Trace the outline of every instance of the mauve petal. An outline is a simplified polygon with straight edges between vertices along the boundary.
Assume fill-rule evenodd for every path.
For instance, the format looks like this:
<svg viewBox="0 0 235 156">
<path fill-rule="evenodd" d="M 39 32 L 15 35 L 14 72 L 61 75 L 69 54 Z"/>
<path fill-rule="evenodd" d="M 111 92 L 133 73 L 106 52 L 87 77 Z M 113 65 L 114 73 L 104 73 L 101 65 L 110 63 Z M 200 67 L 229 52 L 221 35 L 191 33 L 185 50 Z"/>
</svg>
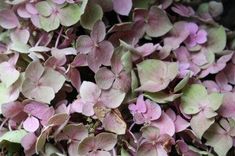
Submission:
<svg viewBox="0 0 235 156">
<path fill-rule="evenodd" d="M 165 112 L 174 122 L 176 120 L 176 116 L 175 112 L 171 109 L 167 109 L 167 111 Z"/>
<path fill-rule="evenodd" d="M 24 129 L 30 132 L 34 132 L 38 129 L 40 124 L 39 123 L 38 119 L 32 116 L 29 116 L 23 123 L 23 125 Z"/>
<path fill-rule="evenodd" d="M 96 145 L 98 149 L 106 150 L 107 151 L 112 150 L 115 146 L 117 142 L 117 135 L 116 135 L 112 133 L 102 132 L 104 133 L 101 133 L 95 136 Z"/>
<path fill-rule="evenodd" d="M 105 151 L 95 151 L 91 153 L 90 152 L 88 156 L 111 156 L 111 154 L 109 152 Z"/>
<path fill-rule="evenodd" d="M 207 89 L 209 92 L 219 92 L 220 90 L 220 89 L 216 83 L 213 81 L 207 80 L 203 82 L 203 84 Z"/>
<path fill-rule="evenodd" d="M 21 103 L 17 101 L 16 102 L 12 102 L 3 104 L 1 106 L 2 113 L 4 117 L 8 118 L 12 118 L 21 113 L 22 112 L 23 112 L 24 105 Z"/>
<path fill-rule="evenodd" d="M 69 145 L 68 150 L 68 152 L 69 156 L 74 156 L 78 154 L 78 149 L 77 149 L 79 145 L 79 142 L 75 141 L 71 141 L 73 142 Z"/>
<path fill-rule="evenodd" d="M 137 98 L 136 105 L 136 107 L 137 111 L 141 113 L 145 113 L 147 109 L 146 106 L 144 99 L 144 97 L 145 96 L 141 95 Z"/>
<path fill-rule="evenodd" d="M 90 33 L 91 38 L 96 44 L 104 40 L 106 33 L 106 28 L 104 23 L 103 22 L 99 20 L 99 21 L 96 22 L 93 27 L 91 34 Z"/>
<path fill-rule="evenodd" d="M 82 108 L 82 113 L 87 116 L 91 116 L 94 115 L 94 110 L 93 106 L 95 106 L 91 103 L 84 103 L 83 110 Z"/>
<path fill-rule="evenodd" d="M 86 35 L 82 35 L 78 37 L 77 42 L 77 48 L 78 52 L 80 52 L 82 54 L 87 54 L 92 51 L 92 50 L 94 46 L 94 44 L 90 37 Z"/>
<path fill-rule="evenodd" d="M 144 114 L 143 112 L 143 115 L 146 121 L 148 122 L 159 119 L 161 115 L 161 107 L 157 104 L 149 100 L 144 101 L 146 102 L 147 110 Z"/>
<path fill-rule="evenodd" d="M 190 123 L 184 119 L 179 115 L 177 115 L 177 117 L 175 121 L 175 131 L 178 132 L 185 130 L 186 128 L 190 126 Z"/>
<path fill-rule="evenodd" d="M 36 8 L 33 4 L 29 3 L 27 3 L 25 7 L 27 11 L 33 15 L 39 14 L 38 13 L 38 12 Z"/>
<path fill-rule="evenodd" d="M 115 76 L 113 72 L 105 67 L 103 67 L 99 69 L 95 75 L 95 79 L 98 86 L 102 89 L 109 89 L 112 85 L 115 79 Z"/>
<path fill-rule="evenodd" d="M 198 25 L 194 23 L 188 23 L 186 26 L 187 30 L 191 33 L 189 34 L 196 34 L 196 33 L 198 30 Z"/>
<path fill-rule="evenodd" d="M 106 41 L 101 41 L 103 42 L 99 43 L 99 46 L 94 49 L 93 50 L 92 52 L 88 54 L 88 58 L 87 59 L 89 67 L 95 72 L 97 72 L 99 68 L 102 64 L 105 65 L 110 65 L 111 59 L 114 49 L 114 48 L 110 42 Z"/>
<path fill-rule="evenodd" d="M 28 13 L 24 6 L 20 6 L 17 10 L 18 15 L 23 18 L 30 18 L 31 16 L 29 12 Z"/>
<path fill-rule="evenodd" d="M 83 81 L 83 82 L 80 87 L 80 93 L 81 99 L 85 102 L 92 102 L 96 103 L 101 94 L 101 90 L 95 83 L 87 81 Z"/>
<path fill-rule="evenodd" d="M 121 15 L 126 15 L 126 16 L 130 13 L 132 6 L 132 0 L 112 0 L 113 2 L 113 7 L 114 11 L 120 14 Z"/>
<path fill-rule="evenodd" d="M 18 27 L 20 24 L 17 17 L 13 11 L 14 10 L 1 10 L 0 13 L 0 26 L 6 29 L 12 29 Z"/>
<path fill-rule="evenodd" d="M 165 150 L 162 145 L 157 145 L 157 150 L 158 156 L 168 156 L 167 152 Z"/>
<path fill-rule="evenodd" d="M 156 127 L 160 129 L 160 134 L 167 134 L 171 136 L 173 136 L 175 133 L 175 128 L 174 123 L 171 119 L 166 113 L 162 112 L 162 113 L 161 117 L 157 120 L 152 122 L 151 124 Z"/>
<path fill-rule="evenodd" d="M 116 79 L 113 84 L 113 88 L 121 90 L 127 93 L 129 91 L 131 83 L 131 79 L 129 75 L 124 71 L 120 73 L 116 78 Z"/>
<path fill-rule="evenodd" d="M 78 99 L 74 101 L 71 105 L 71 111 L 72 113 L 77 112 L 78 113 L 82 113 L 83 108 L 84 104 L 85 103 L 80 100 L 82 99 Z"/>
<path fill-rule="evenodd" d="M 227 93 L 225 93 L 224 96 L 223 103 L 219 109 L 219 114 L 224 117 L 228 118 L 231 117 L 235 117 L 235 113 L 234 115 L 235 109 L 235 93 L 229 92 Z"/>
<path fill-rule="evenodd" d="M 33 146 L 36 142 L 37 137 L 36 137 L 34 133 L 29 133 L 23 137 L 21 141 L 21 145 L 23 146 L 24 150 L 28 150 L 33 147 Z"/>
</svg>

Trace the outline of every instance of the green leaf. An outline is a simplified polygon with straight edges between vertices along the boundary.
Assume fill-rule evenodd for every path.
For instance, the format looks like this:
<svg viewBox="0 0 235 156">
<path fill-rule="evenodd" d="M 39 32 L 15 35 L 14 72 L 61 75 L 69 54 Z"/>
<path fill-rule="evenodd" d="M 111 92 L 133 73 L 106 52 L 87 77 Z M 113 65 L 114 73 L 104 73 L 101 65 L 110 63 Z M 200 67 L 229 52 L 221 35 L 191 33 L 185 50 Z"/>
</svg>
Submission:
<svg viewBox="0 0 235 156">
<path fill-rule="evenodd" d="M 67 5 L 63 8 L 61 8 L 59 16 L 60 22 L 63 26 L 70 26 L 75 24 L 80 20 L 81 16 L 84 12 L 83 7 L 86 5 L 87 1 L 88 0 L 84 0 L 82 5 L 80 6 L 76 4 L 69 4 Z"/>
<path fill-rule="evenodd" d="M 103 11 L 101 7 L 99 7 L 101 6 L 95 3 L 89 3 L 86 8 L 84 13 L 81 17 L 81 21 L 80 22 L 83 28 L 90 30 L 92 29 L 94 25 L 97 21 L 102 19 L 103 15 Z"/>
<path fill-rule="evenodd" d="M 3 134 L 0 138 L 0 142 L 2 142 L 4 140 L 15 143 L 20 143 L 22 138 L 28 133 L 26 131 L 21 129 L 22 130 L 17 130 L 9 131 Z"/>
<path fill-rule="evenodd" d="M 208 39 L 207 39 L 208 41 L 206 47 L 208 50 L 208 51 L 219 54 L 222 53 L 224 48 L 225 48 L 226 44 L 226 33 L 223 26 L 219 26 L 221 27 L 211 28 L 208 30 Z"/>
<path fill-rule="evenodd" d="M 181 98 L 181 102 L 183 110 L 186 114 L 195 114 L 199 112 L 199 104 L 202 99 L 206 98 L 207 94 L 207 90 L 206 89 L 203 85 L 198 84 L 194 84 L 189 86 L 183 90 L 183 94 Z"/>
<path fill-rule="evenodd" d="M 168 103 L 173 101 L 181 96 L 183 94 L 167 94 L 163 92 L 152 93 L 146 92 L 148 93 L 144 93 L 144 96 L 158 103 L 164 103 L 162 104 L 167 103 Z"/>
</svg>

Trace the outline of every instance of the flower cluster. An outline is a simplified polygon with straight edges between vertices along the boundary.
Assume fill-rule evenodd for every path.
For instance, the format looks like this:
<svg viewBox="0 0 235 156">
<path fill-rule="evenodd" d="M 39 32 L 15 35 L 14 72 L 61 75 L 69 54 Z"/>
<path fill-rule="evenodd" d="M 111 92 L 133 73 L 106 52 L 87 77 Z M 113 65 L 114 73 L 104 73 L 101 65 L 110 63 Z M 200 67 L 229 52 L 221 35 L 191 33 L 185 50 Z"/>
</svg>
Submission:
<svg viewBox="0 0 235 156">
<path fill-rule="evenodd" d="M 228 24 L 225 8 L 225 2 L 210 0 L 197 1 L 189 0 L 128 0 L 1 0 L 0 5 L 0 155 L 21 155 L 96 156 L 164 156 L 171 155 L 198 156 L 202 155 L 219 156 L 233 155 L 235 150 L 235 46 L 235 39 L 233 27 Z"/>
</svg>

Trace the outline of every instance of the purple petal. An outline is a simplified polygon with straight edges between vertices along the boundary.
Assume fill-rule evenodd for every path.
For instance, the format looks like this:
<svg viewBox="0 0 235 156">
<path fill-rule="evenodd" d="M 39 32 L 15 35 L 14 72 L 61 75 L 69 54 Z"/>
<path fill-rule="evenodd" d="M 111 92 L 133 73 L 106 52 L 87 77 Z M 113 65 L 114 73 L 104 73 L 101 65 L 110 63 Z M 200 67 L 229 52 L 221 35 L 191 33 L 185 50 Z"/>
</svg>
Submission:
<svg viewBox="0 0 235 156">
<path fill-rule="evenodd" d="M 207 40 L 207 32 L 206 31 L 201 29 L 201 31 L 200 29 L 197 33 L 197 35 L 196 39 L 197 43 L 202 44 L 206 42 Z"/>
<path fill-rule="evenodd" d="M 24 129 L 30 132 L 35 132 L 39 127 L 39 123 L 38 119 L 32 116 L 28 117 L 23 123 L 23 125 Z"/>
</svg>

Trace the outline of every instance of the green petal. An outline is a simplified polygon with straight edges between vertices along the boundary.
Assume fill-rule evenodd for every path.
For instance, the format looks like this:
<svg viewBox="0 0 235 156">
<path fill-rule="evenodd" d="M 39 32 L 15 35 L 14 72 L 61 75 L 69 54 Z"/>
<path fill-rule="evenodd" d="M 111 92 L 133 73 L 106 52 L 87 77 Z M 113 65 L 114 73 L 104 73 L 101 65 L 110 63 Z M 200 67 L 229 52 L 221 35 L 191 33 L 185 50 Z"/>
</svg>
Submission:
<svg viewBox="0 0 235 156">
<path fill-rule="evenodd" d="M 103 11 L 99 4 L 94 3 L 90 3 L 86 8 L 85 13 L 81 16 L 81 20 L 80 22 L 83 28 L 91 30 L 96 22 L 99 20 L 101 20 L 103 16 Z"/>
<path fill-rule="evenodd" d="M 199 112 L 199 105 L 202 99 L 203 100 L 207 95 L 207 91 L 203 85 L 198 84 L 194 84 L 184 89 L 183 94 L 181 98 L 181 102 L 183 110 L 186 114 L 195 114 Z"/>
<path fill-rule="evenodd" d="M 22 138 L 28 133 L 26 131 L 21 129 L 22 130 L 17 130 L 9 131 L 3 134 L 0 138 L 0 142 L 2 142 L 4 140 L 15 143 L 20 143 Z"/>
</svg>

